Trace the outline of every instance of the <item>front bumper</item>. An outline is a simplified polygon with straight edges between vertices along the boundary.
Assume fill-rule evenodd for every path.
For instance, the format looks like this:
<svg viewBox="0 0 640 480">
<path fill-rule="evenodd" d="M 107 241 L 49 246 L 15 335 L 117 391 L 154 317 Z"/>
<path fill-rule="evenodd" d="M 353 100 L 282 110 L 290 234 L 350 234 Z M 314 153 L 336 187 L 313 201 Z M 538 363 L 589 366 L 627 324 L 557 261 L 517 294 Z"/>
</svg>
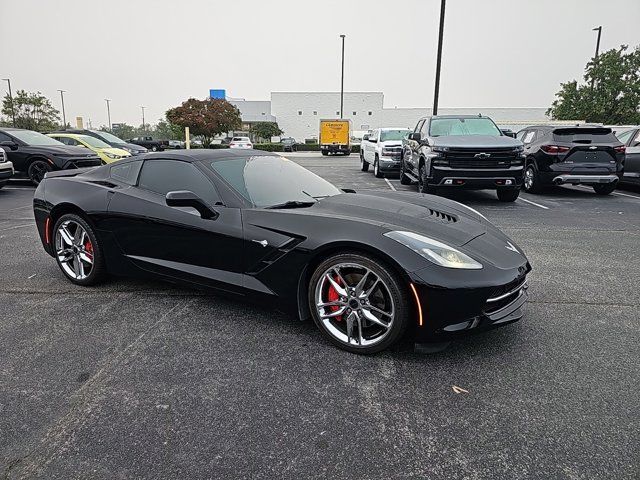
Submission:
<svg viewBox="0 0 640 480">
<path fill-rule="evenodd" d="M 430 184 L 445 187 L 453 187 L 469 189 L 494 189 L 502 187 L 518 187 L 522 185 L 523 179 L 523 166 L 515 166 L 503 169 L 463 169 L 440 166 L 432 166 L 432 177 L 429 182 Z"/>
<path fill-rule="evenodd" d="M 378 162 L 380 171 L 387 172 L 396 171 L 400 171 L 401 161 L 400 157 L 389 157 L 383 156 L 378 158 Z"/>
<path fill-rule="evenodd" d="M 12 162 L 7 161 L 0 163 L 0 186 L 5 185 L 8 181 L 14 174 L 14 170 Z"/>
</svg>

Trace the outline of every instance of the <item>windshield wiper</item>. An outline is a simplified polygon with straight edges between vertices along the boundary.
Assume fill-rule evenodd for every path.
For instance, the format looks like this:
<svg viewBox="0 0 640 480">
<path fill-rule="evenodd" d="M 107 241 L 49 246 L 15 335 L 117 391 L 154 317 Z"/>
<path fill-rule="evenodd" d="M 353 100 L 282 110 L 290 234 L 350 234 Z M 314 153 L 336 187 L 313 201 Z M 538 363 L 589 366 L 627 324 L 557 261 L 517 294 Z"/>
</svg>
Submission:
<svg viewBox="0 0 640 480">
<path fill-rule="evenodd" d="M 303 208 L 313 206 L 317 201 L 289 201 L 282 203 L 273 205 L 265 207 L 267 209 L 282 209 Z"/>
</svg>

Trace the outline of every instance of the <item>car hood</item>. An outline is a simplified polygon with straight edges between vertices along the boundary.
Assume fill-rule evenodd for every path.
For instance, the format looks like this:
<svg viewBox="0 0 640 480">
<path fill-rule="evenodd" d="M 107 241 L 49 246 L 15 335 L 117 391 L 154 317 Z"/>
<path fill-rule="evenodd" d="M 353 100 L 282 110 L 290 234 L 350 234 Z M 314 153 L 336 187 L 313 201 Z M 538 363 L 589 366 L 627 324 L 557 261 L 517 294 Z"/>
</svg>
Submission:
<svg viewBox="0 0 640 480">
<path fill-rule="evenodd" d="M 466 136 L 460 136 L 445 136 L 433 137 L 430 141 L 430 145 L 435 146 L 443 146 L 461 148 L 492 148 L 517 147 L 522 145 L 521 141 L 507 136 L 470 135 Z"/>
<path fill-rule="evenodd" d="M 94 157 L 97 155 L 87 148 L 73 146 L 69 146 L 61 144 L 60 146 L 29 146 L 25 148 L 34 153 L 38 153 L 61 156 L 86 157 Z"/>
<path fill-rule="evenodd" d="M 100 152 L 114 154 L 112 155 L 126 156 L 130 156 L 131 154 L 127 151 L 123 149 L 119 148 L 112 147 L 108 148 L 103 148 L 99 149 Z"/>
</svg>

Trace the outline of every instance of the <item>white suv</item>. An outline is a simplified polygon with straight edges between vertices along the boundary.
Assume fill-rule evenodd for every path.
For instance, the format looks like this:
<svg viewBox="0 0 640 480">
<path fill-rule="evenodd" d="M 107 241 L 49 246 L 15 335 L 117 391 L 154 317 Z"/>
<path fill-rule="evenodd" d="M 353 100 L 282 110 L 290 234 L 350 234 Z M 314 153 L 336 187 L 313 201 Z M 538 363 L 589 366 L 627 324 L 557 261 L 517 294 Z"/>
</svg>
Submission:
<svg viewBox="0 0 640 480">
<path fill-rule="evenodd" d="M 14 174 L 14 170 L 12 162 L 8 160 L 7 156 L 3 148 L 0 146 L 0 189 L 4 186 Z"/>
<path fill-rule="evenodd" d="M 381 128 L 370 131 L 372 132 L 364 135 L 360 148 L 361 170 L 367 172 L 371 163 L 374 168 L 374 173 L 377 178 L 383 178 L 385 172 L 398 172 L 400 168 L 402 152 L 402 140 L 408 136 L 411 130 L 404 128 Z"/>
</svg>

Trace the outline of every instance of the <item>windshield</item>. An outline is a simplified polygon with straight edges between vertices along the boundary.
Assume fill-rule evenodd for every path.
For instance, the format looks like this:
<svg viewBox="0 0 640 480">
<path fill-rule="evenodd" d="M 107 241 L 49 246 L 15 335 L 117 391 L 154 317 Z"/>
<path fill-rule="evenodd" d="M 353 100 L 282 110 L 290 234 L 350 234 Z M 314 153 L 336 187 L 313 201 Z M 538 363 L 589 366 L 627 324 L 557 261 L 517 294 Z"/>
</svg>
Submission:
<svg viewBox="0 0 640 480">
<path fill-rule="evenodd" d="M 208 163 L 211 169 L 219 175 L 235 190 L 243 197 L 257 207 L 266 207 L 283 204 L 287 202 L 311 202 L 325 197 L 337 195 L 341 193 L 338 188 L 301 166 L 285 158 L 277 156 L 255 156 L 253 157 L 231 158 Z"/>
<path fill-rule="evenodd" d="M 237 142 L 249 142 L 249 138 L 247 137 L 234 137 L 233 136 L 232 141 Z"/>
<path fill-rule="evenodd" d="M 10 134 L 22 141 L 28 145 L 33 146 L 61 146 L 62 143 L 52 138 L 37 132 L 26 130 L 11 130 Z"/>
<path fill-rule="evenodd" d="M 501 136 L 501 132 L 490 118 L 432 118 L 430 125 L 429 135 L 434 137 L 441 136 L 459 136 L 478 135 Z"/>
<path fill-rule="evenodd" d="M 86 135 L 79 135 L 78 134 L 77 139 L 93 148 L 111 148 L 111 146 L 103 141 L 94 137 Z"/>
<path fill-rule="evenodd" d="M 399 130 L 385 130 L 381 131 L 380 137 L 380 141 L 391 141 L 395 140 L 400 141 L 404 139 L 408 134 L 410 130 L 404 129 Z"/>
<path fill-rule="evenodd" d="M 99 131 L 91 130 L 91 132 L 97 135 L 102 139 L 107 142 L 119 144 L 126 144 L 126 142 L 125 141 L 110 133 L 102 131 Z"/>
</svg>

